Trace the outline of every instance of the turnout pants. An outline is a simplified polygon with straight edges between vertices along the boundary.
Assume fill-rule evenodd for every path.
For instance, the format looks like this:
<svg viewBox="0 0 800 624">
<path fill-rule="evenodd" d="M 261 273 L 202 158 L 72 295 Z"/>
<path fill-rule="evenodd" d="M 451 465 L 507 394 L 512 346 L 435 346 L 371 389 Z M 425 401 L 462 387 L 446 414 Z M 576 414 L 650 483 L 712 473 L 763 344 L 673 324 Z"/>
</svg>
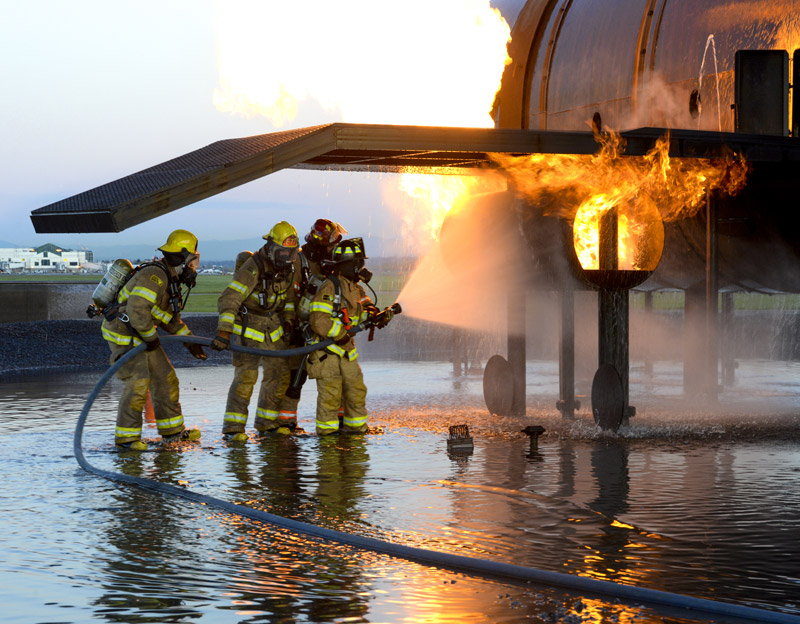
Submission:
<svg viewBox="0 0 800 624">
<path fill-rule="evenodd" d="M 316 432 L 319 436 L 333 434 L 340 430 L 339 412 L 343 405 L 343 414 L 341 430 L 346 433 L 363 433 L 367 431 L 367 411 L 365 406 L 367 390 L 363 380 L 363 373 L 357 361 L 341 358 L 337 355 L 323 351 L 315 352 L 309 359 L 308 368 L 309 378 L 316 379 L 317 387 Z"/>
<path fill-rule="evenodd" d="M 223 424 L 223 433 L 233 433 L 244 432 L 248 417 L 248 408 L 254 387 L 258 379 L 259 367 L 263 368 L 263 375 L 259 393 L 254 425 L 257 431 L 267 431 L 296 422 L 296 401 L 293 413 L 287 413 L 285 418 L 280 418 L 283 399 L 290 382 L 289 362 L 284 357 L 265 357 L 237 352 L 233 352 L 234 378 L 229 390 Z M 290 348 L 284 340 L 273 343 L 261 342 L 244 337 L 240 343 L 246 347 L 272 351 Z"/>
<path fill-rule="evenodd" d="M 118 407 L 115 435 L 115 444 L 122 444 L 142 439 L 142 414 L 149 388 L 159 435 L 165 436 L 180 433 L 184 428 L 184 420 L 179 399 L 179 382 L 174 369 L 163 349 L 159 347 L 153 351 L 140 353 L 127 362 L 115 374 L 124 384 Z M 120 345 L 110 344 L 112 364 L 130 349 L 130 345 Z"/>
</svg>

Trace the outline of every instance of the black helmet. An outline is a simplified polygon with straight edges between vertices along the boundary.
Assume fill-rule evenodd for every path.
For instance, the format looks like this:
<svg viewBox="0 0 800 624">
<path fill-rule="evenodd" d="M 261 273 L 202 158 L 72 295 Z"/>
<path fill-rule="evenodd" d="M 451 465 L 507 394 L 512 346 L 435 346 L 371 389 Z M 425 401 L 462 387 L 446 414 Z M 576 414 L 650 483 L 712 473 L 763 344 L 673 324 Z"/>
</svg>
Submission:
<svg viewBox="0 0 800 624">
<path fill-rule="evenodd" d="M 345 239 L 336 244 L 331 251 L 329 259 L 323 262 L 327 264 L 338 265 L 353 260 L 365 260 L 369 258 L 365 255 L 365 247 L 362 238 Z"/>
</svg>

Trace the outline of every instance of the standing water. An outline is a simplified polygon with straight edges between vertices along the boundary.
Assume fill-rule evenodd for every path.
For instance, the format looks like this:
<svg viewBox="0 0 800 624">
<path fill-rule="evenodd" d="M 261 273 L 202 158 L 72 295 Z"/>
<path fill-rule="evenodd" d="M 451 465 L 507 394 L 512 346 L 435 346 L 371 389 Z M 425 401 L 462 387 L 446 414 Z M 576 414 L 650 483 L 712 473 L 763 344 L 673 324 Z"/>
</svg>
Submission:
<svg viewBox="0 0 800 624">
<path fill-rule="evenodd" d="M 713 411 L 689 408 L 679 393 L 680 366 L 661 365 L 657 387 L 637 368 L 632 373 L 632 395 L 638 411 L 631 427 L 613 435 L 596 430 L 586 406 L 573 422 L 555 416 L 552 401 L 558 390 L 557 362 L 528 362 L 528 417 L 502 418 L 485 413 L 481 376 L 453 376 L 449 363 L 367 361 L 362 364 L 369 389 L 370 424 L 383 433 L 359 437 L 279 436 L 233 448 L 220 439 L 221 417 L 231 372 L 227 367 L 179 369 L 183 407 L 189 425 L 203 429 L 202 442 L 176 451 L 118 454 L 112 450 L 113 420 L 120 385 L 113 380 L 99 396 L 89 416 L 82 446 L 90 463 L 98 468 L 144 477 L 324 527 L 410 546 L 800 615 L 800 475 L 798 391 L 800 366 L 741 362 L 740 382 Z M 5 416 L 0 562 L 4 622 L 188 621 L 397 622 L 725 622 L 733 620 L 675 612 L 544 587 L 470 576 L 318 540 L 181 499 L 106 480 L 81 470 L 72 453 L 72 435 L 78 415 L 99 374 L 23 378 L 0 384 L 0 406 Z M 468 424 L 475 443 L 472 453 L 447 454 L 447 431 L 452 424 Z M 300 425 L 312 432 L 315 392 L 308 384 L 299 408 Z M 535 451 L 520 430 L 530 423 L 547 429 Z M 151 424 L 144 437 L 158 439 Z"/>
</svg>

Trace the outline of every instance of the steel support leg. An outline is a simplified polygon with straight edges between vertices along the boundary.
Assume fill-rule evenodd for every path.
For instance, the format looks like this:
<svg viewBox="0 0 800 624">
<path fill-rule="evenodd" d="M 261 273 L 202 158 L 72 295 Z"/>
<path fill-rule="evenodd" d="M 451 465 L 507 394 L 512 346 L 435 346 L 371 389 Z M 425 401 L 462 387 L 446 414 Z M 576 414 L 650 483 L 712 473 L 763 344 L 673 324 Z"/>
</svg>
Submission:
<svg viewBox="0 0 800 624">
<path fill-rule="evenodd" d="M 733 334 L 734 306 L 734 294 L 726 292 L 722 294 L 722 299 L 721 322 L 722 327 L 721 336 L 721 358 L 723 386 L 732 386 L 735 382 L 735 371 L 738 366 L 735 357 L 736 356 L 734 348 L 735 342 Z"/>
<path fill-rule="evenodd" d="M 646 322 L 648 326 L 652 324 L 654 319 L 653 312 L 653 291 L 646 291 L 644 294 L 644 309 Z M 653 373 L 653 352 L 649 342 L 644 345 L 644 370 L 646 375 L 651 376 Z"/>
<path fill-rule="evenodd" d="M 622 425 L 628 425 L 630 417 L 635 414 L 635 409 L 629 405 L 629 290 L 619 290 L 599 289 L 598 294 L 598 365 L 609 364 L 614 366 L 621 378 L 625 401 Z"/>
<path fill-rule="evenodd" d="M 516 416 L 524 416 L 526 412 L 526 300 L 523 287 L 515 292 L 510 293 L 508 297 L 507 313 L 508 319 L 508 359 L 514 382 L 514 396 L 510 414 Z"/>
<path fill-rule="evenodd" d="M 718 372 L 719 350 L 718 331 L 719 327 L 718 284 L 717 223 L 717 202 L 712 192 L 707 192 L 706 197 L 706 270 L 705 291 L 706 307 L 705 314 L 706 346 L 705 375 L 706 387 L 704 393 L 709 401 L 717 401 L 719 392 L 719 376 Z"/>
<path fill-rule="evenodd" d="M 561 412 L 563 418 L 574 419 L 575 410 L 580 409 L 580 404 L 575 397 L 575 320 L 574 291 L 570 290 L 560 292 L 561 316 L 561 331 L 559 347 L 559 372 L 560 396 L 556 406 Z"/>
</svg>

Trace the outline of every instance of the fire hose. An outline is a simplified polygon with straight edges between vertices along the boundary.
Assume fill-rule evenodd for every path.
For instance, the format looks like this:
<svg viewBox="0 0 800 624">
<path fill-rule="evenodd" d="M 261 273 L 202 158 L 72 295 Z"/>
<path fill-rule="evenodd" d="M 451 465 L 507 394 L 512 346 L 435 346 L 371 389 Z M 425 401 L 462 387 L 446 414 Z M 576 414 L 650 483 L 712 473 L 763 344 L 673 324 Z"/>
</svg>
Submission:
<svg viewBox="0 0 800 624">
<path fill-rule="evenodd" d="M 800 624 L 800 616 L 751 607 L 622 584 L 483 559 L 428 550 L 338 531 L 291 519 L 191 491 L 185 488 L 140 477 L 105 470 L 91 465 L 84 456 L 81 444 L 85 422 L 92 405 L 104 386 L 122 365 L 146 348 L 143 342 L 126 353 L 105 372 L 85 402 L 75 429 L 73 446 L 76 459 L 84 470 L 112 481 L 134 485 L 149 491 L 173 495 L 263 523 L 287 529 L 316 538 L 349 545 L 362 549 L 430 566 L 449 569 L 457 572 L 516 582 L 528 582 L 617 599 L 636 604 L 645 604 L 693 612 L 698 616 L 710 614 L 769 624 Z M 280 351 L 267 351 L 230 344 L 230 350 L 268 357 L 286 357 L 305 354 L 332 344 L 332 338 L 314 344 Z M 212 339 L 196 336 L 164 336 L 163 342 L 193 343 L 208 346 Z M 349 332 L 354 334 L 370 326 L 357 326 Z"/>
</svg>

